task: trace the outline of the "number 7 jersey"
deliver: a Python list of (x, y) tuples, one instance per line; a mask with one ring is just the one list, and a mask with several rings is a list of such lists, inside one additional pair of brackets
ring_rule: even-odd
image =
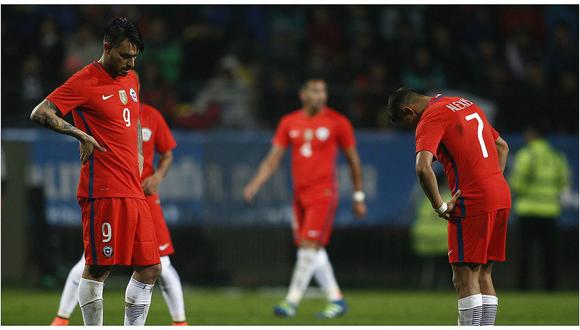
[(462, 194), (452, 214), (458, 217), (472, 216), (500, 209), (511, 208), (511, 197), (509, 187), (499, 166), (497, 150), (495, 142), (500, 134), (490, 125), (485, 114), (474, 102), (458, 97), (445, 97), (439, 94), (430, 100), (420, 119), (415, 133), (416, 141), (416, 153), (423, 150), (432, 152), (443, 165), (452, 193), (461, 188)]
[(137, 125), (140, 114), (140, 103), (138, 98), (139, 86), (138, 78), (135, 72), (131, 71), (125, 76), (112, 77), (99, 62), (93, 62), (74, 74), (63, 84), (46, 97), (51, 102), (56, 105), (63, 116), (72, 111), (74, 120), (75, 126), (95, 138), (102, 147), (107, 148), (106, 152), (101, 152), (95, 149), (92, 156), (86, 163), (81, 165), (81, 173), (77, 193), (77, 197), (96, 198), (118, 197), (139, 198), (145, 198), (141, 187), (138, 160), (138, 144)]

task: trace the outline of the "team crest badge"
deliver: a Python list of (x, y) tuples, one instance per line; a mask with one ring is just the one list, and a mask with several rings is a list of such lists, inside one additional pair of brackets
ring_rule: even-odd
[(128, 101), (128, 98), (126, 93), (125, 90), (119, 90), (119, 95), (120, 99), (123, 104), (123, 105), (127, 105)]
[(135, 90), (132, 87), (130, 90), (130, 95), (134, 102), (138, 102), (137, 94)]
[(329, 129), (325, 127), (320, 127), (318, 128), (317, 128), (315, 133), (318, 140), (323, 141), (327, 140), (330, 134)]
[(142, 128), (142, 137), (144, 142), (148, 142), (151, 138), (152, 134), (152, 131), (148, 128)]
[(103, 254), (106, 258), (110, 258), (113, 254), (113, 248), (110, 246), (105, 246), (103, 249)]

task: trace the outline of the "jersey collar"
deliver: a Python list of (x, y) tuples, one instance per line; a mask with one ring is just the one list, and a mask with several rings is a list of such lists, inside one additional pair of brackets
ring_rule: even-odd
[(441, 94), (437, 94), (437, 95), (430, 99), (428, 102), (429, 105), (437, 101), (444, 96)]

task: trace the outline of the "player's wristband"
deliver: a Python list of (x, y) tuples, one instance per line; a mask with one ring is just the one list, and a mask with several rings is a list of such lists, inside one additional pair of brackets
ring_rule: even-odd
[(441, 215), (442, 214), (446, 212), (448, 208), (448, 206), (446, 202), (442, 202), (444, 203), (437, 209), (436, 210), (437, 213)]
[(357, 202), (364, 202), (365, 200), (365, 193), (362, 191), (355, 191), (352, 196), (354, 201)]

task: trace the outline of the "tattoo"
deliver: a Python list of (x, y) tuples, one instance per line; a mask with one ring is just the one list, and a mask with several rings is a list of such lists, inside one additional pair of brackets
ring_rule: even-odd
[(83, 134), (83, 132), (69, 123), (63, 119), (58, 115), (59, 111), (57, 107), (53, 103), (46, 99), (45, 101), (38, 106), (43, 108), (35, 109), (32, 119), (40, 124), (45, 127), (53, 130), (60, 133), (73, 136), (77, 138)]

